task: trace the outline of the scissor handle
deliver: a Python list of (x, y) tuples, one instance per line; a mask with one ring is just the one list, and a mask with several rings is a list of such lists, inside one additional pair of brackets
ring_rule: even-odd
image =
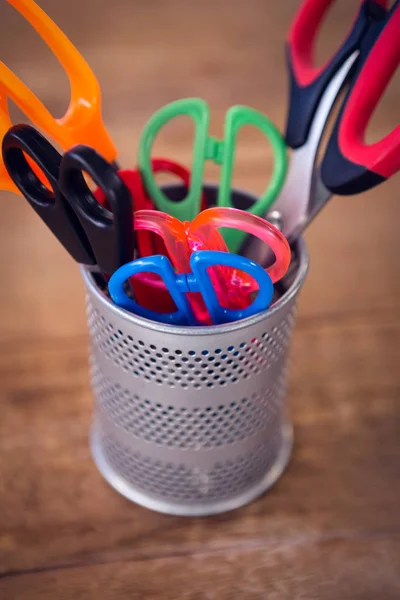
[[(179, 178), (187, 190), (190, 186), (191, 175), (190, 171), (184, 166), (177, 162), (164, 158), (155, 158), (151, 160), (151, 169), (154, 174), (160, 173), (171, 174)], [(152, 254), (165, 254), (167, 251), (164, 244), (157, 237), (154, 241), (155, 247), (154, 245), (155, 252), (141, 252), (141, 256), (146, 256)], [(143, 193), (148, 200), (149, 206), (143, 208), (153, 209), (153, 203), (142, 182), (142, 187)], [(201, 210), (207, 209), (207, 200), (204, 191), (201, 192)], [(140, 235), (147, 236), (144, 232)]]
[[(138, 211), (147, 210), (151, 211), (154, 207), (150, 198), (146, 192), (139, 172), (131, 169), (117, 171), (119, 175), (126, 185), (131, 193), (133, 199), (135, 215)], [(138, 248), (140, 257), (149, 256), (153, 254), (166, 254), (168, 251), (164, 243), (160, 237), (164, 239), (164, 229), (155, 231), (158, 235), (154, 237), (146, 229), (147, 227), (141, 225), (142, 221), (135, 221), (135, 229), (140, 230), (136, 238)], [(150, 160), (153, 173), (166, 172), (171, 173), (181, 178), (184, 185), (188, 188), (190, 180), (190, 172), (183, 166), (173, 161), (163, 158), (155, 158)], [(106, 206), (106, 195), (99, 187), (94, 193), (95, 198), (104, 206)], [(175, 252), (170, 253), (173, 246), (169, 245), (169, 254), (172, 260), (175, 256)], [(160, 212), (161, 226), (165, 214)], [(202, 203), (206, 209), (205, 197), (204, 196)], [(166, 229), (170, 230), (170, 223)]]
[(213, 207), (200, 213), (192, 223), (190, 227), (190, 232), (194, 235), (201, 236), (205, 241), (210, 238), (210, 229), (225, 228), (239, 229), (245, 233), (256, 236), (267, 245), (272, 251), (275, 256), (275, 261), (266, 270), (272, 281), (274, 283), (281, 279), (285, 274), (289, 266), (291, 258), (291, 254), (290, 247), (287, 240), (281, 232), (269, 222), (262, 218), (242, 210), (228, 207)]
[[(118, 174), (128, 189), (133, 200), (134, 213), (140, 210), (149, 209), (153, 208), (151, 201), (145, 193), (139, 172), (132, 169), (126, 169), (122, 170), (118, 170)], [(142, 257), (154, 254), (156, 249), (158, 249), (157, 253), (163, 253), (164, 246), (161, 240), (153, 237), (148, 232), (142, 231), (135, 239), (139, 255)], [(109, 209), (106, 193), (101, 188), (97, 188), (94, 192), (94, 196), (101, 205)]]
[[(152, 202), (145, 190), (139, 171), (131, 169), (118, 170), (119, 175), (129, 190), (133, 199), (134, 210), (135, 216), (139, 211), (146, 210), (154, 211)], [(166, 254), (167, 250), (164, 243), (160, 237), (160, 233), (156, 237), (152, 235), (134, 219), (135, 228), (140, 231), (136, 237), (137, 248), (141, 257), (149, 256), (155, 254)], [(151, 160), (152, 166), (153, 173), (169, 171), (181, 177), (185, 182), (190, 176), (188, 171), (179, 164), (164, 158), (157, 158)], [(107, 208), (107, 199), (104, 191), (99, 188), (95, 190), (94, 195), (98, 202)]]
[(180, 272), (186, 272), (190, 267), (189, 257), (191, 253), (197, 250), (209, 249), (215, 250), (228, 251), (227, 247), (215, 224), (212, 222), (211, 215), (215, 210), (225, 211), (228, 213), (230, 209), (224, 208), (218, 209), (214, 207), (203, 212), (210, 218), (206, 222), (202, 222), (201, 233), (201, 238), (196, 235), (196, 225), (198, 217), (192, 222), (182, 222), (176, 218), (168, 214), (161, 211), (149, 210), (141, 210), (136, 212), (135, 217), (135, 232), (141, 232), (148, 231), (157, 235), (163, 242), (170, 259), (176, 269)]
[[(142, 210), (135, 213), (135, 231), (137, 235), (146, 232), (151, 232), (163, 240), (166, 253), (178, 273), (186, 273), (190, 271), (190, 255), (196, 248), (228, 251), (226, 245), (218, 230), (212, 226), (204, 226), (202, 230), (202, 240), (192, 235), (190, 222), (182, 222), (168, 214), (160, 211), (148, 210)], [(188, 299), (197, 321), (201, 323), (210, 322), (210, 318), (200, 294), (190, 294)], [(157, 294), (165, 305), (171, 297), (165, 298), (166, 287), (159, 281), (162, 287), (153, 285), (153, 294)], [(147, 282), (151, 285), (148, 275), (138, 277), (131, 283), (135, 293), (139, 284)], [(223, 284), (218, 287), (225, 292)], [(222, 281), (225, 283), (226, 278)]]
[[(191, 223), (183, 223), (174, 217), (160, 211), (144, 210), (135, 213), (135, 232), (149, 231), (163, 238), (170, 260), (179, 273), (187, 273), (190, 269), (190, 256), (197, 251), (210, 250), (227, 253), (228, 249), (218, 229), (231, 227), (260, 238), (273, 252), (275, 256), (275, 262), (268, 268), (267, 272), (273, 282), (277, 281), (283, 277), (289, 265), (291, 253), (287, 240), (278, 229), (264, 219), (241, 210), (227, 207), (214, 207), (201, 212)], [(257, 288), (254, 278), (247, 276), (240, 270), (228, 268), (219, 265), (210, 268), (210, 275), (217, 292), (218, 299), (222, 305), (231, 308), (243, 308), (248, 306), (250, 296)], [(190, 297), (190, 301), (194, 314), (201, 320), (199, 316), (204, 314), (204, 307), (198, 305), (197, 298)], [(192, 299), (197, 300), (193, 304)]]
[(369, 145), (365, 144), (365, 132), (370, 118), (384, 91), (400, 63), (400, 3), (398, 0), (388, 14), (386, 20), (371, 30), (369, 37), (361, 49), (359, 65), (349, 83), (349, 88), (328, 144), (321, 168), (321, 176), (326, 187), (335, 194), (348, 195), (361, 192), (373, 187), (390, 177), (400, 169), (400, 125), (382, 139)]
[[(8, 110), (8, 97), (6, 88), (2, 85), (1, 78), (1, 71), (3, 67), (2, 63), (0, 63), (0, 139), (1, 141), (12, 126), (12, 124)], [(21, 193), (10, 176), (4, 163), (0, 156), (0, 190), (13, 192), (18, 195), (21, 195)], [(32, 160), (28, 156), (28, 163), (34, 173), (45, 186), (52, 187), (44, 174)]]
[[(204, 162), (203, 154), (206, 143), (209, 121), (209, 110), (207, 104), (201, 100), (189, 98), (173, 102), (165, 106), (158, 111), (147, 121), (139, 141), (138, 154), (138, 166), (142, 176), (146, 190), (159, 210), (170, 214), (182, 220), (191, 220), (198, 214), (200, 207), (200, 200), (203, 182)], [(159, 188), (152, 171), (151, 164), (151, 156), (153, 144), (158, 133), (165, 124), (180, 115), (191, 117), (195, 123), (195, 134), (193, 160), (189, 192), (180, 202), (171, 201), (166, 194)]]
[(316, 67), (314, 61), (314, 53), (315, 39), (324, 18), (335, 0), (303, 0), (291, 26), (287, 40), (286, 51), (290, 85), (289, 108), (286, 127), (286, 144), (294, 149), (302, 146), (306, 143), (312, 122), (320, 100), (324, 92), (335, 74), (350, 56), (357, 51), (360, 43), (372, 20), (382, 19), (386, 13), (387, 0), (360, 0), (360, 6), (354, 22), (348, 35), (335, 54), (322, 67)]
[[(201, 251), (192, 253), (190, 260), (192, 274), (187, 275), (188, 286), (190, 291), (201, 292), (208, 311), (214, 324), (220, 324), (237, 321), (251, 316), (267, 309), (272, 299), (274, 288), (270, 277), (261, 266), (247, 258), (237, 255), (223, 252), (211, 251)], [(257, 282), (259, 289), (257, 296), (253, 302), (245, 308), (235, 310), (226, 308), (219, 303), (215, 289), (209, 273), (209, 268), (217, 266), (231, 267), (246, 273)]]
[[(177, 277), (171, 264), (167, 257), (160, 255), (156, 255), (135, 260), (119, 268), (111, 277), (108, 283), (108, 287), (110, 295), (115, 304), (124, 309), (142, 317), (153, 321), (175, 325), (194, 324), (194, 318), (188, 300), (178, 287), (176, 281)], [(164, 313), (158, 312), (145, 308), (126, 295), (125, 288), (125, 282), (132, 277), (142, 273), (151, 273), (159, 276), (164, 282), (177, 308), (176, 312)]]
[[(107, 161), (92, 148), (84, 145), (77, 145), (63, 155), (60, 167), (59, 188), (75, 213), (90, 242), (97, 264), (103, 272), (109, 275), (133, 258), (134, 241), (133, 226), (133, 210), (131, 194), (117, 172), (116, 168)], [(111, 210), (107, 210), (97, 201), (85, 180), (83, 173), (87, 173), (106, 195), (108, 204)]]
[(89, 144), (102, 154), (108, 161), (113, 161), (118, 153), (103, 123), (101, 112), (101, 93), (99, 84), (94, 74), (82, 56), (65, 35), (40, 7), (32, 0), (6, 0), (32, 25), (60, 62), (68, 77), (71, 89), (70, 103), (66, 112), (62, 118), (55, 119), (33, 92), (9, 69), (4, 64), (0, 62), (0, 81), (7, 94), (33, 123), (50, 137), (61, 145), (62, 149), (68, 149), (77, 144)]
[[(249, 107), (237, 105), (230, 108), (227, 112), (225, 120), (225, 133), (223, 142), (209, 138), (209, 143), (214, 149), (210, 152), (217, 152), (219, 161), (222, 154), (222, 165), (217, 204), (222, 207), (233, 207), (232, 198), (232, 180), (234, 164), (234, 160), (238, 134), (241, 128), (248, 125), (253, 126), (262, 132), (270, 143), (273, 149), (274, 162), (271, 178), (265, 189), (258, 199), (246, 211), (251, 214), (264, 217), (274, 202), (283, 186), (287, 171), (287, 154), (285, 141), (276, 126), (263, 114)], [(246, 236), (245, 231), (231, 229), (224, 232), (224, 237), (230, 252), (238, 252)]]
[[(152, 169), (153, 173), (166, 173), (176, 175), (181, 181), (184, 186), (189, 189), (190, 185), (191, 175), (190, 171), (184, 166), (176, 162), (169, 159), (161, 158), (155, 158), (151, 160)], [(207, 199), (203, 189), (201, 195), (201, 210), (207, 209)]]
[[(61, 156), (57, 151), (40, 133), (30, 126), (26, 125), (17, 125), (10, 128), (4, 137), (2, 143), (2, 153), (4, 164), (10, 179), (43, 221), (55, 235), (74, 260), (81, 264), (94, 265), (95, 259), (85, 234), (74, 212), (60, 192), (58, 184), (61, 160)], [(26, 157), (44, 173), (52, 189), (47, 188), (38, 178), (27, 161)]]
[[(133, 169), (123, 169), (116, 171), (130, 192), (134, 202), (134, 208), (135, 212), (139, 210), (151, 210), (153, 206), (150, 199), (145, 194), (142, 186), (139, 172)], [(95, 198), (102, 205), (109, 209), (108, 200), (105, 192), (102, 188), (97, 188), (94, 193)]]
[(187, 188), (189, 188), (190, 180), (191, 175), (189, 170), (181, 164), (176, 162), (169, 159), (161, 158), (155, 158), (151, 160), (151, 169), (154, 174), (159, 173), (167, 173), (172, 174), (177, 176)]
[(149, 232), (154, 234), (161, 238), (169, 258), (174, 266), (180, 272), (186, 272), (190, 266), (189, 260), (190, 250), (188, 245), (186, 232), (184, 223), (172, 216), (161, 211), (149, 210), (141, 210), (136, 212), (135, 217), (135, 232)]
[[(279, 131), (267, 117), (249, 107), (241, 106), (231, 107), (226, 114), (224, 139), (220, 140), (208, 135), (209, 119), (209, 106), (200, 98), (189, 98), (170, 103), (153, 115), (144, 128), (139, 144), (138, 163), (147, 190), (159, 209), (175, 216), (182, 220), (192, 220), (199, 213), (205, 163), (206, 159), (222, 166), (217, 202), (218, 206), (232, 206), (232, 197), (231, 186), (238, 132), (244, 126), (251, 125), (262, 131), (272, 145), (274, 152), (274, 167), (271, 179), (267, 187), (258, 200), (249, 208), (249, 212), (261, 216), (265, 215), (277, 196), (283, 184), (287, 169), (287, 157), (285, 143)], [(189, 191), (185, 198), (179, 202), (172, 202), (158, 187), (151, 169), (150, 157), (153, 144), (157, 134), (167, 122), (180, 115), (190, 116), (195, 122), (195, 136), (193, 156), (192, 174)], [(244, 239), (245, 233), (231, 231), (226, 234), (227, 245), (231, 251), (237, 251)]]
[[(196, 321), (185, 294), (196, 291), (201, 293), (214, 324), (221, 324), (246, 318), (268, 308), (273, 295), (273, 285), (270, 278), (263, 268), (252, 261), (243, 257), (222, 252), (208, 251), (200, 251), (192, 254), (190, 260), (192, 273), (176, 275), (168, 258), (160, 255), (138, 259), (123, 266), (114, 273), (109, 280), (108, 287), (110, 295), (115, 304), (144, 318), (164, 323), (179, 325), (196, 325)], [(258, 295), (251, 305), (241, 310), (230, 310), (220, 305), (207, 270), (217, 264), (233, 267), (243, 270), (255, 279), (259, 286)], [(125, 282), (132, 277), (142, 273), (153, 273), (162, 278), (176, 305), (177, 311), (170, 313), (161, 313), (149, 310), (140, 305), (127, 295), (124, 286)]]
[[(3, 87), (0, 80), (0, 139), (2, 140), (10, 128), (10, 122), (8, 112), (7, 100), (7, 96)], [(13, 180), (10, 176), (4, 163), (3, 158), (0, 158), (0, 190), (8, 191), (20, 194), (20, 192), (15, 184)]]

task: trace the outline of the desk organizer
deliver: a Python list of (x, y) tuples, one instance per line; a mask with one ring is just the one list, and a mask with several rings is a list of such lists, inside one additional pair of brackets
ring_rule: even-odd
[[(242, 506), (261, 494), (277, 480), (286, 466), (292, 448), (292, 427), (286, 407), (286, 394), (288, 378), (288, 352), (294, 324), (297, 299), (308, 269), (308, 256), (304, 242), (300, 240), (293, 252), (290, 281), (281, 283), (281, 295), (269, 310), (247, 319), (226, 325), (207, 327), (172, 327), (143, 319), (116, 307), (97, 284), (95, 275), (87, 268), (81, 267), (87, 294), (87, 312), (90, 341), (91, 380), (95, 403), (91, 439), (91, 449), (95, 463), (106, 480), (119, 492), (134, 502), (157, 511), (178, 515), (205, 515), (223, 512)], [(251, 196), (237, 191), (239, 205), (248, 204)], [(208, 185), (206, 191), (211, 199), (215, 189)]]

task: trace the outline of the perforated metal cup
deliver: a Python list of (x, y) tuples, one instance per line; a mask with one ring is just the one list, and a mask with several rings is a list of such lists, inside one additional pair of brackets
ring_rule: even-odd
[(219, 513), (239, 507), (260, 495), (276, 481), (286, 466), (292, 447), (292, 429), (285, 402), (288, 374), (288, 350), (295, 318), (296, 302), (308, 268), (306, 245), (301, 240), (295, 249), (290, 281), (282, 283), (282, 295), (269, 310), (247, 319), (227, 325), (194, 328), (168, 326), (140, 318), (115, 306), (100, 288), (93, 273), (89, 269), (81, 268), (87, 292), (87, 313), (91, 344), (91, 378), (95, 401), (94, 418), (91, 434), (91, 448), (95, 463), (106, 480), (119, 492), (136, 503), (161, 512), (180, 515), (202, 515)]

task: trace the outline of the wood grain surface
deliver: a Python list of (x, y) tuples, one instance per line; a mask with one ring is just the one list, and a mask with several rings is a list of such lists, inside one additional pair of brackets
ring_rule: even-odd
[[(399, 176), (359, 197), (334, 198), (305, 234), (311, 258), (310, 271), (302, 294), (291, 354), (292, 364), (289, 400), (295, 428), (295, 445), (291, 462), (279, 482), (262, 498), (239, 510), (216, 517), (188, 519), (160, 515), (134, 505), (115, 493), (96, 471), (87, 445), (93, 403), (88, 379), (87, 340), (83, 287), (78, 268), (22, 198), (1, 192), (0, 269), (0, 598), (5, 600), (38, 599), (273, 600), (397, 600), (400, 596), (400, 377)], [(211, 104), (213, 133), (220, 135), (224, 113), (231, 104), (247, 104), (266, 113), (280, 128), (284, 128), (287, 87), (283, 43), (298, 1), (234, 0), (147, 0), (71, 0), (64, 2), (41, 0), (40, 4), (75, 43), (97, 75), (102, 86), (104, 119), (120, 151), (121, 164), (134, 166), (139, 135), (147, 118), (165, 103), (181, 97), (201, 96)], [(67, 106), (68, 84), (65, 75), (42, 42), (6, 2), (0, 2), (0, 59), (16, 71), (58, 116)], [(255, 192), (261, 191), (272, 168), (272, 154), (260, 136), (246, 130), (242, 136), (234, 183)], [(330, 55), (352, 20), (357, 1), (339, 0), (317, 46), (319, 61)], [(388, 89), (368, 131), (368, 140), (378, 139), (399, 122), (400, 89), (398, 76)], [(191, 132), (184, 122), (160, 139), (156, 151), (190, 164)], [(212, 180), (219, 172), (210, 168), (207, 173)], [(13, 106), (14, 119), (21, 118)]]

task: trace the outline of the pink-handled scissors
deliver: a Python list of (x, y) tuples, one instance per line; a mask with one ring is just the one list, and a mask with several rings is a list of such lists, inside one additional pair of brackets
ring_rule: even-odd
[[(169, 257), (173, 265), (179, 273), (190, 273), (190, 258), (193, 252), (208, 250), (228, 252), (227, 246), (218, 230), (220, 228), (234, 228), (253, 235), (266, 244), (275, 256), (275, 262), (265, 270), (274, 284), (286, 274), (290, 261), (291, 253), (287, 240), (273, 225), (261, 218), (245, 211), (228, 207), (215, 207), (202, 211), (192, 222), (183, 222), (163, 212), (142, 210), (135, 213), (135, 231), (149, 231), (160, 236), (164, 243)], [(229, 309), (241, 309), (250, 305), (253, 293), (258, 290), (258, 284), (254, 278), (231, 266), (215, 266), (210, 269), (210, 277), (215, 289), (220, 305)], [(210, 324), (210, 317), (200, 294), (191, 291), (189, 299), (198, 322), (204, 324)], [(161, 290), (165, 288), (164, 284), (153, 277), (142, 274), (136, 279), (150, 286), (154, 285)]]

